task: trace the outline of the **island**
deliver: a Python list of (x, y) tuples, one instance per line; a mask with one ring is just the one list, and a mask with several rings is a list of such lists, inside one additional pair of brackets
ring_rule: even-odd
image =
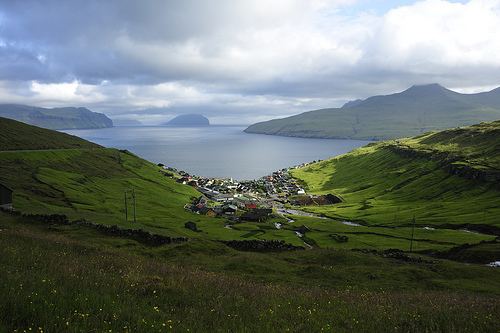
[(165, 123), (166, 126), (179, 127), (205, 127), (210, 125), (209, 119), (202, 115), (198, 114), (183, 114), (185, 115), (181, 115), (177, 116), (169, 121), (170, 122)]

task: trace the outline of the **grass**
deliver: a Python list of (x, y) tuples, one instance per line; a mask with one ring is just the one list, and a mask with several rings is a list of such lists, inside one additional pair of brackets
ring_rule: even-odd
[[(421, 226), (454, 222), (464, 214), (471, 220), (485, 207), (482, 223), (496, 224), (498, 193), (494, 186), (447, 175), (435, 160), (402, 158), (383, 144), (369, 146), (339, 158), (296, 171), (312, 190), (322, 193), (333, 191), (346, 199), (340, 206), (307, 208), (336, 217), (362, 219), (367, 226), (348, 226), (337, 220), (292, 216), (295, 222), (289, 224), (282, 218), (275, 218), (265, 223), (241, 223), (225, 229), (226, 220), (209, 218), (187, 212), (183, 208), (198, 192), (165, 176), (160, 168), (127, 152), (93, 146), (89, 143), (74, 145), (54, 131), (29, 137), (29, 128), (16, 124), (25, 137), (11, 146), (4, 142), (0, 152), (0, 182), (14, 189), (14, 206), (23, 213), (64, 213), (70, 218), (143, 229), (159, 234), (189, 237), (189, 242), (152, 247), (131, 238), (106, 235), (83, 225), (46, 225), (31, 218), (0, 213), (0, 326), (0, 332), (86, 332), (93, 331), (154, 332), (158, 331), (283, 332), (323, 331), (346, 332), (419, 332), (423, 331), (498, 332), (500, 271), (483, 265), (462, 263), (428, 257), (425, 253), (440, 251), (437, 255), (465, 261), (480, 262), (498, 255), (498, 243), (493, 236), (448, 229), (427, 230)], [(280, 239), (296, 245), (312, 244), (311, 250), (270, 253), (239, 252), (218, 241), (231, 239)], [(138, 222), (124, 221), (124, 190), (136, 189)], [(407, 249), (411, 233), (407, 219), (416, 212), (426, 213), (417, 217), (418, 225), (415, 232), (414, 254), (407, 255), (381, 251), (393, 248)], [(488, 169), (497, 157), (489, 151), (485, 156), (463, 149), (467, 156), (460, 161), (475, 160), (474, 164)], [(297, 237), (293, 228), (302, 225), (310, 227), (303, 240)], [(200, 232), (193, 232), (183, 227), (187, 220), (196, 221)], [(404, 143), (415, 147), (431, 136)], [(332, 235), (347, 236), (348, 242), (338, 242)], [(63, 149), (52, 149), (58, 140), (62, 140)], [(284, 223), (281, 231), (274, 228), (274, 222)], [(452, 149), (433, 142), (437, 150)], [(454, 145), (454, 154), (463, 151)], [(457, 247), (466, 243), (475, 245)]]
[(34, 126), (29, 125), (10, 119), (0, 117), (0, 151), (13, 150), (20, 150), (61, 149), (84, 148), (99, 148), (100, 146), (77, 137), (66, 134), (53, 131)]
[[(341, 156), (292, 171), (293, 176), (302, 181), (311, 193), (334, 193), (342, 196), (345, 202), (332, 206), (308, 207), (307, 210), (336, 218), (360, 221), (365, 224), (374, 226), (407, 226), (411, 224), (414, 216), (418, 226), (429, 226), (479, 224), (500, 228), (500, 205), (500, 191), (496, 181), (470, 179), (450, 174), (446, 168), (451, 164), (462, 163), (477, 171), (478, 164), (484, 172), (495, 175), (499, 170), (500, 142), (500, 121), (467, 128), (431, 134), (412, 139), (372, 144)], [(401, 147), (414, 152), (416, 156), (406, 157), (394, 150)], [(445, 158), (454, 157), (449, 161)]]
[(500, 310), (499, 296), (500, 290), (498, 269), (438, 260), (410, 263), (380, 256), (347, 251), (317, 250), (272, 254), (247, 253), (234, 251), (220, 244), (202, 240), (194, 240), (184, 244), (149, 247), (130, 239), (104, 236), (91, 229), (74, 226), (49, 226), (1, 213), (0, 218), (0, 264), (4, 273), (0, 283), (0, 331), (80, 332), (85, 331), (137, 331), (152, 332), (169, 330), (186, 332), (217, 331), (247, 332), (256, 331), (282, 332), (325, 331), (348, 332), (417, 332), (421, 331), (494, 332), (499, 328), (496, 315)]
[[(71, 220), (84, 219), (98, 223), (146, 230), (156, 233), (176, 237), (200, 238), (222, 240), (247, 239), (283, 239), (298, 246), (303, 244), (292, 231), (279, 232), (272, 224), (246, 223), (240, 224), (231, 229), (225, 228), (226, 220), (222, 218), (212, 218), (191, 213), (183, 209), (184, 205), (201, 194), (191, 187), (177, 183), (174, 179), (164, 176), (159, 167), (132, 154), (114, 149), (96, 148), (92, 149), (74, 149), (14, 151), (0, 152), (1, 167), (0, 182), (14, 189), (14, 207), (23, 213), (42, 214), (66, 214)], [(133, 224), (132, 213), (133, 209), (130, 196), (128, 203), (129, 221), (125, 221), (124, 192), (134, 188), (136, 195), (136, 203), (137, 222)], [(202, 232), (193, 232), (183, 226), (188, 221), (194, 221)], [(252, 235), (248, 232), (262, 230)]]
[[(379, 250), (396, 249), (409, 250), (412, 231), (414, 235), (413, 247), (413, 251), (420, 252), (424, 252), (429, 250), (442, 251), (446, 251), (462, 244), (476, 244), (481, 242), (495, 240), (495, 236), (469, 232), (462, 230), (438, 229), (426, 229), (418, 227), (413, 230), (411, 227), (392, 227), (352, 226), (343, 224), (340, 220), (334, 221), (327, 221), (313, 217), (293, 216), (296, 225), (304, 225), (310, 228), (311, 231), (307, 233), (307, 237), (314, 241), (316, 245), (322, 248), (349, 249), (372, 249)], [(337, 242), (333, 240), (332, 235), (343, 235), (348, 237), (348, 242)], [(292, 228), (290, 224), (287, 228)]]
[[(156, 166), (135, 156), (113, 149), (87, 149), (17, 152), (0, 152), (2, 163), (2, 171), (0, 181), (14, 189), (14, 204), (17, 209), (26, 213), (53, 213), (66, 214), (72, 219), (84, 218), (99, 223), (125, 225), (140, 228), (165, 229), (175, 234), (190, 218), (200, 218), (185, 211), (182, 206), (198, 194), (193, 188), (176, 183), (173, 179), (163, 176)], [(138, 224), (125, 223), (124, 191), (132, 188), (136, 190)], [(128, 211), (132, 211), (131, 204)]]
[[(343, 157), (295, 171), (294, 176), (306, 179), (310, 190), (320, 193), (334, 192), (343, 196), (347, 201), (340, 205), (307, 208), (312, 211), (337, 218), (337, 222), (295, 217), (296, 224), (287, 224), (284, 219), (277, 218), (264, 223), (244, 223), (233, 225), (231, 229), (225, 228), (225, 219), (215, 219), (190, 213), (182, 209), (184, 205), (200, 194), (192, 188), (178, 183), (163, 174), (160, 168), (127, 152), (97, 147), (82, 140), (89, 148), (0, 151), (0, 182), (14, 189), (14, 206), (24, 213), (53, 213), (66, 214), (71, 220), (82, 219), (104, 224), (114, 224), (129, 228), (138, 228), (169, 236), (221, 240), (278, 239), (294, 245), (304, 246), (304, 240), (310, 245), (323, 248), (350, 249), (368, 248), (382, 250), (392, 248), (409, 249), (410, 230), (408, 225), (415, 213), (419, 225), (415, 237), (414, 248), (418, 251), (447, 251), (451, 248), (464, 243), (476, 244), (484, 240), (490, 240), (492, 236), (466, 233), (462, 231), (448, 230), (422, 231), (421, 226), (449, 223), (453, 219), (454, 223), (470, 222), (472, 218), (481, 217), (481, 223), (497, 223), (499, 208), (496, 204), (499, 192), (457, 177), (451, 177), (438, 167), (437, 162), (420, 159), (408, 160), (385, 148), (385, 144), (372, 145), (353, 152)], [(405, 145), (421, 147), (426, 140), (434, 140), (433, 147), (439, 147), (442, 142), (455, 137), (455, 145), (472, 142), (468, 131), (461, 138), (453, 133), (444, 134), (447, 140), (427, 136), (406, 141)], [(125, 220), (124, 192), (133, 188), (137, 198), (137, 224)], [(32, 126), (16, 123), (13, 130), (19, 129), (25, 143), (17, 149), (36, 147), (37, 136), (29, 137)], [(472, 135), (475, 145), (491, 149), (483, 156), (490, 156), (487, 163), (492, 164), (495, 148), (483, 140), (485, 128), (481, 127)], [(357, 227), (349, 227), (339, 223), (344, 218), (362, 221), (372, 226), (382, 225), (403, 226), (397, 229)], [(52, 142), (66, 143), (67, 136), (53, 131), (42, 130), (46, 148)], [(305, 239), (298, 238), (293, 228), (303, 224), (312, 228)], [(186, 221), (194, 221), (201, 232), (193, 232), (183, 227)], [(347, 235), (348, 243), (338, 243), (331, 234)], [(482, 159), (469, 149), (467, 159)], [(444, 201), (435, 200), (443, 190), (447, 191)], [(274, 222), (284, 223), (281, 230), (275, 229)], [(129, 199), (128, 211), (132, 215), (132, 205)], [(7, 119), (5, 128), (12, 122)], [(367, 168), (374, 171), (367, 175)], [(340, 172), (330, 175), (339, 168)], [(396, 190), (388, 192), (388, 187)]]

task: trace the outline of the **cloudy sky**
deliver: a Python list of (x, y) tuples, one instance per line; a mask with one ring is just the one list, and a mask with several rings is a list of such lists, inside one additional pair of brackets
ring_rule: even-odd
[(0, 103), (19, 103), (50, 107), (61, 106), (83, 106), (105, 113), (115, 119), (134, 118), (149, 124), (161, 123), (176, 114), (197, 112), (205, 114), (215, 123), (250, 123), (318, 108), (339, 106), (348, 100), (403, 90), (411, 85), (437, 82), (447, 87), (464, 92), (488, 90), (500, 85), (500, 0), (445, 1), (441, 0), (216, 0), (109, 0), (61, 1), (0, 0)]

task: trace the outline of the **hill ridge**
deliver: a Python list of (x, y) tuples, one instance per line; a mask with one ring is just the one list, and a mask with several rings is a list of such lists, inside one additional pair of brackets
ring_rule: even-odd
[(484, 121), (492, 121), (500, 119), (500, 88), (481, 93), (463, 94), (448, 89), (438, 84), (415, 85), (403, 91), (394, 94), (373, 96), (365, 99), (348, 102), (342, 108), (328, 108), (310, 111), (284, 118), (271, 120), (254, 124), (248, 127), (244, 132), (287, 136), (321, 138), (356, 139), (381, 140), (418, 135), (430, 131), (470, 125)]
[(0, 117), (8, 118), (23, 122), (32, 125), (49, 129), (77, 129), (102, 128), (113, 127), (113, 122), (107, 116), (101, 113), (94, 112), (84, 107), (70, 107), (46, 108), (20, 104), (0, 104)]
[(59, 132), (30, 125), (11, 119), (0, 117), (0, 151), (27, 150), (63, 149), (84, 148), (103, 148), (96, 144), (68, 134)]

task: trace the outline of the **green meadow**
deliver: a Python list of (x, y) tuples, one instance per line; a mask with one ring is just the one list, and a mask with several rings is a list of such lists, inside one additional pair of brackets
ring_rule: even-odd
[[(496, 182), (468, 178), (449, 173), (441, 160), (443, 151), (454, 156), (444, 160), (479, 170), (490, 177), (498, 166), (498, 136), (482, 125), (470, 131), (431, 134), (414, 139), (373, 144), (340, 157), (295, 170), (292, 174), (306, 185), (310, 193), (335, 193), (345, 200), (337, 205), (301, 207), (329, 218), (298, 216), (276, 217), (264, 223), (230, 223), (222, 218), (211, 218), (186, 211), (184, 205), (200, 195), (194, 188), (178, 183), (161, 168), (126, 151), (104, 148), (65, 134), (44, 130), (30, 137), (31, 126), (15, 123), (20, 138), (9, 140), (15, 131), (0, 137), (0, 182), (14, 189), (14, 206), (18, 212), (36, 214), (65, 214), (72, 222), (79, 220), (131, 229), (142, 229), (158, 235), (188, 238), (186, 242), (158, 246), (128, 236), (107, 234), (94, 227), (73, 223), (66, 225), (42, 222), (33, 217), (0, 212), (0, 332), (208, 332), (422, 332), (498, 332), (500, 272), (483, 264), (499, 259), (500, 243), (493, 233), (499, 225), (499, 191)], [(269, 252), (237, 251), (220, 240), (280, 240), (305, 250)], [(467, 224), (492, 227), (481, 233), (463, 229)], [(195, 221), (200, 231), (194, 232), (183, 227), (187, 221)], [(408, 157), (394, 148), (419, 151), (418, 156)], [(132, 188), (135, 192), (137, 221), (133, 223)], [(296, 227), (308, 227), (302, 238), (296, 234)], [(128, 190), (128, 217), (125, 221), (125, 194)], [(9, 128), (10, 124), (0, 119), (0, 127)], [(346, 219), (361, 225), (345, 224)], [(274, 223), (282, 223), (281, 230)]]
[[(353, 220), (369, 226), (409, 226), (414, 222), (419, 226), (433, 226), (454, 225), (458, 227), (470, 224), (481, 224), (500, 229), (500, 190), (497, 179), (490, 180), (486, 177), (498, 177), (500, 168), (500, 121), (459, 129), (427, 134), (419, 137), (371, 144), (344, 155), (294, 170), (292, 174), (313, 194), (333, 193), (343, 197), (343, 202), (337, 205), (312, 207), (306, 207), (308, 211), (335, 218)], [(486, 179), (472, 179), (449, 172), (450, 168), (472, 174), (485, 175)]]
[(458, 332), (496, 332), (498, 327), (500, 276), (497, 269), (476, 265), (469, 265), (419, 256), (409, 262), (376, 254), (326, 249), (277, 253), (240, 252), (213, 241), (191, 240), (186, 243), (153, 247), (128, 238), (106, 236), (93, 229), (74, 225), (64, 226), (50, 225), (0, 213), (0, 264), (3, 273), (0, 283), (0, 331), (73, 332), (162, 332), (166, 331), (181, 332), (305, 332), (419, 332), (423, 331)]

